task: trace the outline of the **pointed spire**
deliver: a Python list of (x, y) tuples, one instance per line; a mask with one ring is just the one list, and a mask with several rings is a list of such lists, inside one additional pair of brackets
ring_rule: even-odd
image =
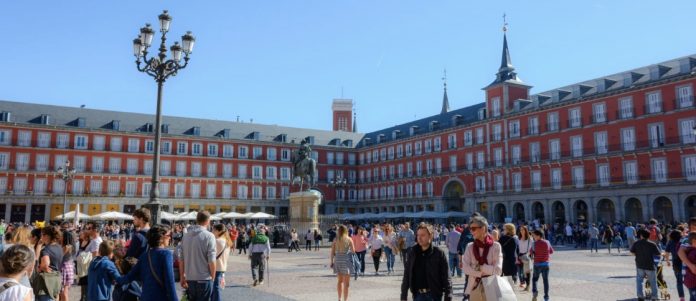
[(445, 113), (449, 112), (449, 105), (447, 91), (447, 77), (446, 70), (445, 68), (443, 79), (442, 77), (444, 88), (444, 92), (442, 105), (441, 114), (445, 114)]
[(517, 76), (515, 69), (511, 61), (506, 34), (508, 29), (508, 24), (506, 21), (506, 16), (504, 13), (503, 17), (504, 21), (503, 29), (503, 46), (500, 67), (496, 76), (496, 80), (490, 85), (501, 83), (507, 81), (515, 81), (519, 83), (519, 84), (523, 84), (521, 80)]
[(353, 127), (352, 132), (355, 133), (357, 132), (356, 114), (354, 111), (353, 122)]

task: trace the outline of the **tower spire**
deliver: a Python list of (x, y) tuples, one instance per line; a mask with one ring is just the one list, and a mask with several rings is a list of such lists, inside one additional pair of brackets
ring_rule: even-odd
[(444, 74), (442, 79), (443, 81), (444, 91), (442, 105), (441, 114), (445, 114), (445, 113), (449, 112), (449, 105), (447, 91), (447, 78), (446, 69), (444, 69)]
[(508, 24), (506, 20), (506, 16), (504, 13), (503, 18), (503, 25), (502, 29), (503, 33), (503, 46), (501, 58), (501, 63), (494, 82), (490, 85), (501, 83), (510, 80), (522, 83), (522, 81), (518, 78), (513, 65), (512, 64), (507, 39)]
[(352, 132), (354, 133), (358, 132), (357, 131), (356, 114), (354, 110), (353, 115), (353, 127)]

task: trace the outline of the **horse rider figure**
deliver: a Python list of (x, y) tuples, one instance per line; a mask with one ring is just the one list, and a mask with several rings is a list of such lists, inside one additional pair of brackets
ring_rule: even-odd
[(311, 148), (305, 138), (301, 142), (300, 146), (297, 153), (298, 155), (295, 162), (294, 163), (295, 168), (300, 168), (299, 164), (304, 160), (310, 157), (311, 152)]
[(303, 139), (298, 150), (293, 151), (292, 161), (294, 169), (293, 174), (293, 185), (295, 182), (294, 178), (299, 178), (300, 182), (300, 190), (302, 190), (304, 181), (306, 179), (309, 185), (307, 189), (311, 188), (314, 184), (314, 177), (316, 174), (316, 161), (311, 158), (311, 148), (307, 140)]

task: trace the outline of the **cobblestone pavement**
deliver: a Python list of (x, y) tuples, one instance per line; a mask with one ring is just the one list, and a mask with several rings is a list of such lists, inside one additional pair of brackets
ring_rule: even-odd
[[(328, 265), (328, 249), (324, 248), (319, 251), (305, 251), (288, 253), (285, 249), (274, 249), (269, 262), (270, 274), (263, 285), (252, 287), (252, 283), (248, 257), (236, 255), (231, 256), (226, 277), (227, 286), (223, 292), (224, 300), (309, 300), (314, 301), (337, 300), (336, 289), (336, 279)], [(577, 250), (560, 246), (553, 255), (550, 276), (550, 300), (636, 300), (634, 258), (624, 251), (620, 255), (613, 253), (609, 255), (606, 250), (591, 254), (586, 250)], [(371, 258), (367, 258), (366, 275), (357, 280), (351, 279), (349, 300), (371, 301), (384, 300), (398, 300), (403, 269), (402, 264), (397, 256), (396, 272), (393, 276), (380, 275), (375, 277)], [(669, 287), (673, 300), (678, 300), (673, 273), (671, 267), (665, 267), (664, 275)], [(461, 300), (464, 282), (463, 278), (453, 278), (455, 300)], [(517, 291), (518, 300), (525, 301), (532, 300), (531, 292)], [(71, 300), (78, 300), (79, 288), (74, 286)], [(543, 293), (542, 282), (539, 278), (540, 297)], [(380, 269), (386, 269), (386, 263), (382, 263)]]

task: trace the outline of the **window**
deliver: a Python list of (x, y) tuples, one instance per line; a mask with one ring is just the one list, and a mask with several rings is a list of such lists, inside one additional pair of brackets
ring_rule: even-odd
[(485, 168), (485, 156), (484, 152), (480, 151), (481, 152), (477, 152), (477, 167), (478, 169), (482, 169)]
[(649, 132), (649, 136), (650, 146), (653, 148), (661, 147), (664, 146), (664, 138), (663, 127), (661, 123), (656, 123), (658, 124), (651, 124), (648, 126)]
[(483, 144), (484, 142), (484, 129), (482, 128), (477, 128), (476, 131), (476, 143), (479, 144)]
[(14, 181), (13, 188), (13, 193), (16, 195), (25, 195), (27, 188), (27, 179), (25, 178), (15, 178)]
[[(396, 146), (396, 152), (397, 158), (402, 158), (403, 156), (403, 145), (401, 144)], [(350, 153), (349, 156), (351, 155)], [(351, 165), (353, 165), (352, 163)], [(354, 154), (353, 155), (354, 157)]]
[(146, 175), (152, 175), (153, 171), (153, 160), (145, 160), (143, 166), (143, 173)]
[(582, 126), (582, 120), (580, 108), (574, 108), (569, 110), (569, 126), (570, 128), (574, 128)]
[(511, 138), (515, 138), (520, 137), (520, 127), (519, 120), (512, 120), (514, 121), (510, 121), (508, 125), (509, 137)]
[(465, 158), (466, 156), (466, 160), (467, 170), (471, 171), (472, 169), (473, 171), (473, 153), (466, 153)]
[[(340, 152), (337, 152), (335, 156), (335, 163), (338, 165), (343, 165), (344, 163), (344, 153)], [(389, 154), (391, 160), (392, 159), (394, 158), (394, 151), (393, 147), (390, 147), (389, 150), (390, 156)]]
[(127, 174), (132, 175), (133, 175), (137, 174), (138, 170), (138, 159), (132, 158), (128, 158), (127, 161)]
[[(433, 161), (431, 159), (427, 159), (429, 160), (426, 160), (426, 174), (428, 175), (432, 175), (433, 167)], [(384, 170), (384, 167), (383, 168)]]
[(562, 188), (562, 173), (560, 168), (556, 168), (551, 170), (551, 176), (552, 188), (557, 190)]
[(69, 134), (65, 133), (59, 133), (58, 135), (57, 133), (56, 147), (59, 148), (63, 149), (68, 148), (69, 140)]
[(422, 176), (422, 161), (417, 161), (416, 164), (416, 176)]
[(560, 160), (561, 156), (560, 145), (560, 141), (559, 139), (549, 140), (549, 155), (551, 160)]
[[(455, 155), (451, 155), (449, 159), (449, 166), (450, 172), (456, 172), (457, 170), (457, 156)], [(399, 175), (401, 175), (402, 169), (402, 165), (399, 165)]]
[(276, 148), (272, 148), (270, 147), (266, 149), (267, 153), (266, 160), (275, 161), (277, 156), (276, 157), (277, 150), (276, 152)]
[(609, 186), (610, 184), (610, 176), (609, 165), (607, 164), (601, 164), (597, 166), (597, 181), (600, 186), (605, 187)]
[(284, 180), (290, 180), (291, 176), (291, 169), (287, 167), (281, 167), (280, 170), (280, 174), (281, 178), (279, 179)]
[(120, 191), (120, 182), (118, 181), (109, 181), (108, 184), (108, 196), (118, 196), (118, 195)]
[(607, 139), (607, 134), (606, 130), (601, 132), (596, 132), (595, 135), (595, 150), (597, 154), (605, 154), (608, 152)]
[(634, 151), (635, 149), (635, 133), (634, 128), (624, 128), (622, 129), (621, 130), (621, 139), (622, 149), (625, 151)]
[(190, 197), (193, 198), (200, 198), (200, 183), (191, 183), (190, 186)]
[(495, 188), (497, 193), (502, 193), (504, 184), (503, 181), (503, 175), (497, 174), (499, 175), (495, 175)]
[(137, 182), (131, 181), (127, 181), (129, 182), (126, 182), (125, 192), (125, 196), (130, 197), (134, 197), (136, 193), (137, 187)]
[(277, 178), (277, 173), (276, 175), (277, 168), (273, 166), (267, 166), (266, 169), (266, 179), (271, 180), (276, 180)]
[(606, 122), (606, 108), (605, 103), (595, 103), (597, 104), (593, 104), (593, 119), (594, 123), (601, 123)]
[(619, 118), (621, 119), (625, 119), (632, 118), (633, 116), (633, 102), (632, 97), (628, 96), (630, 97), (624, 97), (619, 99)]
[(202, 156), (203, 152), (203, 147), (202, 143), (192, 143), (192, 156)]
[(411, 144), (406, 144), (405, 147), (406, 156), (410, 157), (412, 154), (412, 148)]
[[(64, 192), (65, 186), (65, 182), (61, 179), (54, 179), (53, 184), (53, 188), (52, 192), (55, 194), (63, 194)], [(6, 188), (6, 178), (0, 178), (0, 190), (5, 190)]]
[(20, 130), (18, 133), (18, 138), (17, 145), (19, 146), (26, 147), (30, 147), (31, 145), (31, 131), (26, 131)]
[(78, 180), (73, 180), (72, 183), (72, 195), (75, 195), (80, 196), (84, 194), (84, 180), (80, 179)]
[(91, 195), (98, 196), (103, 194), (102, 180), (91, 180), (90, 183), (90, 187), (89, 192)]
[[(422, 142), (415, 142), (415, 155), (420, 155), (422, 154), (421, 143)], [(374, 161), (376, 161), (375, 159)]]
[(176, 183), (175, 186), (174, 197), (177, 198), (183, 198), (185, 197), (186, 189), (186, 184), (184, 183)]
[(206, 196), (208, 199), (212, 199), (216, 198), (216, 184), (214, 183), (208, 183), (206, 186)]
[(176, 176), (179, 177), (185, 177), (187, 173), (187, 162), (185, 161), (177, 161), (176, 164)]
[(684, 176), (688, 181), (696, 181), (696, 156), (687, 156), (683, 159), (684, 161), (683, 166), (684, 166), (683, 170)]
[(217, 163), (213, 162), (209, 162), (208, 164), (207, 162), (207, 177), (211, 177), (212, 178), (217, 176)]
[(92, 172), (95, 173), (103, 173), (104, 159), (103, 157), (92, 157)]
[(109, 159), (109, 172), (114, 174), (122, 172), (121, 171), (121, 158), (113, 158), (113, 157)]
[(558, 131), (559, 129), (559, 116), (558, 112), (551, 112), (547, 114), (547, 131)]
[(239, 164), (241, 165), (238, 165), (238, 178), (243, 178), (241, 179), (247, 178), (247, 165), (243, 164)]
[(244, 159), (248, 158), (248, 147), (246, 146), (239, 146), (239, 148), (238, 153), (239, 153), (238, 157)]
[(0, 170), (7, 170), (9, 166), (10, 159), (9, 158), (9, 153), (0, 153)]
[(256, 185), (255, 184), (252, 188), (252, 198), (256, 200), (258, 200), (262, 198), (262, 186)]
[(495, 141), (501, 141), (502, 139), (502, 129), (501, 124), (494, 124), (492, 127), (493, 135), (492, 140)]
[(19, 171), (27, 171), (29, 167), (29, 154), (27, 153), (19, 153), (17, 154), (16, 155), (16, 164), (15, 169)]
[(662, 112), (662, 102), (661, 95), (660, 91), (654, 91), (656, 92), (647, 93), (646, 96), (646, 107), (647, 105), (646, 112), (648, 114), (652, 114)]
[(261, 147), (253, 147), (253, 159), (262, 159), (263, 148)]
[(518, 172), (512, 174), (512, 186), (514, 190), (515, 188), (515, 192), (519, 192), (522, 191), (522, 174)]
[(576, 166), (572, 168), (573, 176), (573, 181), (576, 188), (583, 188), (584, 186), (584, 167), (582, 166)]
[(477, 193), (485, 193), (486, 189), (486, 184), (485, 177), (483, 176), (477, 176), (475, 182), (475, 188)]
[(159, 171), (161, 176), (169, 176), (171, 173), (171, 162), (167, 160), (164, 160), (160, 162), (160, 171)]
[(49, 155), (47, 154), (37, 154), (36, 159), (36, 170), (39, 171), (47, 171), (49, 166)]
[(472, 133), (470, 130), (464, 132), (464, 140), (465, 146), (470, 146), (473, 144)]
[[(171, 141), (163, 140), (161, 145), (160, 148), (160, 153), (163, 154), (171, 154)], [(162, 190), (161, 187), (160, 190)]]
[(142, 197), (149, 197), (151, 193), (152, 187), (151, 183), (149, 182), (144, 182), (142, 185)]
[(511, 149), (512, 156), (511, 161), (512, 165), (516, 165), (520, 163), (521, 161), (521, 147), (518, 145), (513, 145)]
[(208, 145), (208, 151), (207, 156), (212, 157), (217, 157), (218, 155), (218, 144), (210, 143)]
[(495, 166), (497, 167), (501, 167), (503, 164), (502, 153), (503, 155), (502, 148), (495, 148), (494, 151), (494, 156)]
[(178, 142), (177, 145), (177, 154), (180, 155), (187, 155), (188, 153), (188, 143), (186, 142)]
[(11, 143), (12, 130), (0, 130), (0, 144), (3, 145), (10, 145)]
[(138, 153), (140, 149), (139, 150), (139, 145), (140, 139), (136, 138), (129, 138), (128, 141), (128, 152), (134, 153)]
[(491, 99), (491, 103), (492, 117), (497, 117), (501, 115), (500, 104), (500, 99), (499, 97), (495, 97)]
[(154, 153), (154, 141), (152, 140), (146, 140), (145, 143), (145, 152), (148, 153)]
[(681, 86), (677, 87), (677, 108), (685, 108), (693, 106), (694, 104), (693, 94), (691, 85), (684, 85), (686, 86)]
[(326, 155), (327, 160), (327, 164), (334, 164), (334, 153), (332, 152), (327, 152)]
[(625, 180), (627, 184), (632, 185), (637, 184), (639, 179), (637, 169), (637, 162), (635, 161), (627, 161), (625, 162), (624, 163), (624, 170)]
[(653, 180), (657, 183), (663, 183), (667, 182), (667, 174), (666, 159), (662, 158), (652, 159), (652, 170)]
[(223, 184), (222, 187), (222, 198), (225, 199), (230, 199), (232, 196), (232, 185), (230, 184)]
[(111, 137), (110, 142), (110, 150), (115, 152), (119, 152), (121, 151), (122, 143), (122, 138), (120, 137)]
[(253, 166), (252, 167), (252, 178), (255, 179), (262, 179), (263, 177), (262, 171), (262, 167), (257, 165)]
[[(412, 177), (413, 173), (413, 166), (411, 162), (408, 162), (406, 166), (407, 168), (407, 177)], [(369, 178), (369, 169), (368, 171), (368, 180)]]
[(196, 177), (201, 177), (202, 171), (202, 163), (200, 162), (191, 162), (191, 176)]
[(527, 134), (530, 135), (538, 135), (539, 133), (538, 127), (539, 123), (538, 121), (538, 117), (534, 116), (535, 117), (529, 117), (528, 120), (528, 127)]
[[(39, 132), (38, 135), (38, 147), (41, 147), (46, 148), (50, 147), (51, 135), (51, 133), (47, 132)], [(95, 136), (95, 144), (96, 142), (96, 137), (98, 136)], [(103, 141), (103, 136), (102, 138), (102, 143)]]
[(284, 161), (290, 161), (291, 157), (291, 151), (288, 149), (281, 149), (281, 160)]
[(441, 138), (439, 137), (435, 137), (433, 140), (433, 147), (435, 152), (437, 152), (441, 151)]
[(448, 149), (456, 149), (457, 147), (457, 145), (456, 134), (451, 134), (449, 135), (448, 136)]
[(687, 119), (689, 120), (680, 120), (679, 122), (680, 130), (680, 134), (682, 143), (687, 144), (695, 143), (696, 141), (696, 136), (694, 136), (694, 129), (696, 122), (696, 120), (692, 119)]
[(234, 146), (229, 144), (225, 144), (224, 146), (223, 144), (223, 157), (226, 158), (232, 158), (233, 156), (234, 150)]
[(572, 138), (571, 136), (572, 156), (575, 158), (582, 157), (583, 153), (582, 144), (582, 136), (573, 136)]
[(542, 190), (541, 189), (541, 171), (531, 171), (531, 175), (532, 189), (536, 191)]
[(530, 162), (535, 163), (540, 161), (541, 159), (541, 155), (540, 146), (539, 142), (533, 142), (529, 144), (530, 158)]
[(275, 199), (277, 198), (276, 193), (276, 187), (272, 186), (267, 186), (266, 189), (266, 199)]

